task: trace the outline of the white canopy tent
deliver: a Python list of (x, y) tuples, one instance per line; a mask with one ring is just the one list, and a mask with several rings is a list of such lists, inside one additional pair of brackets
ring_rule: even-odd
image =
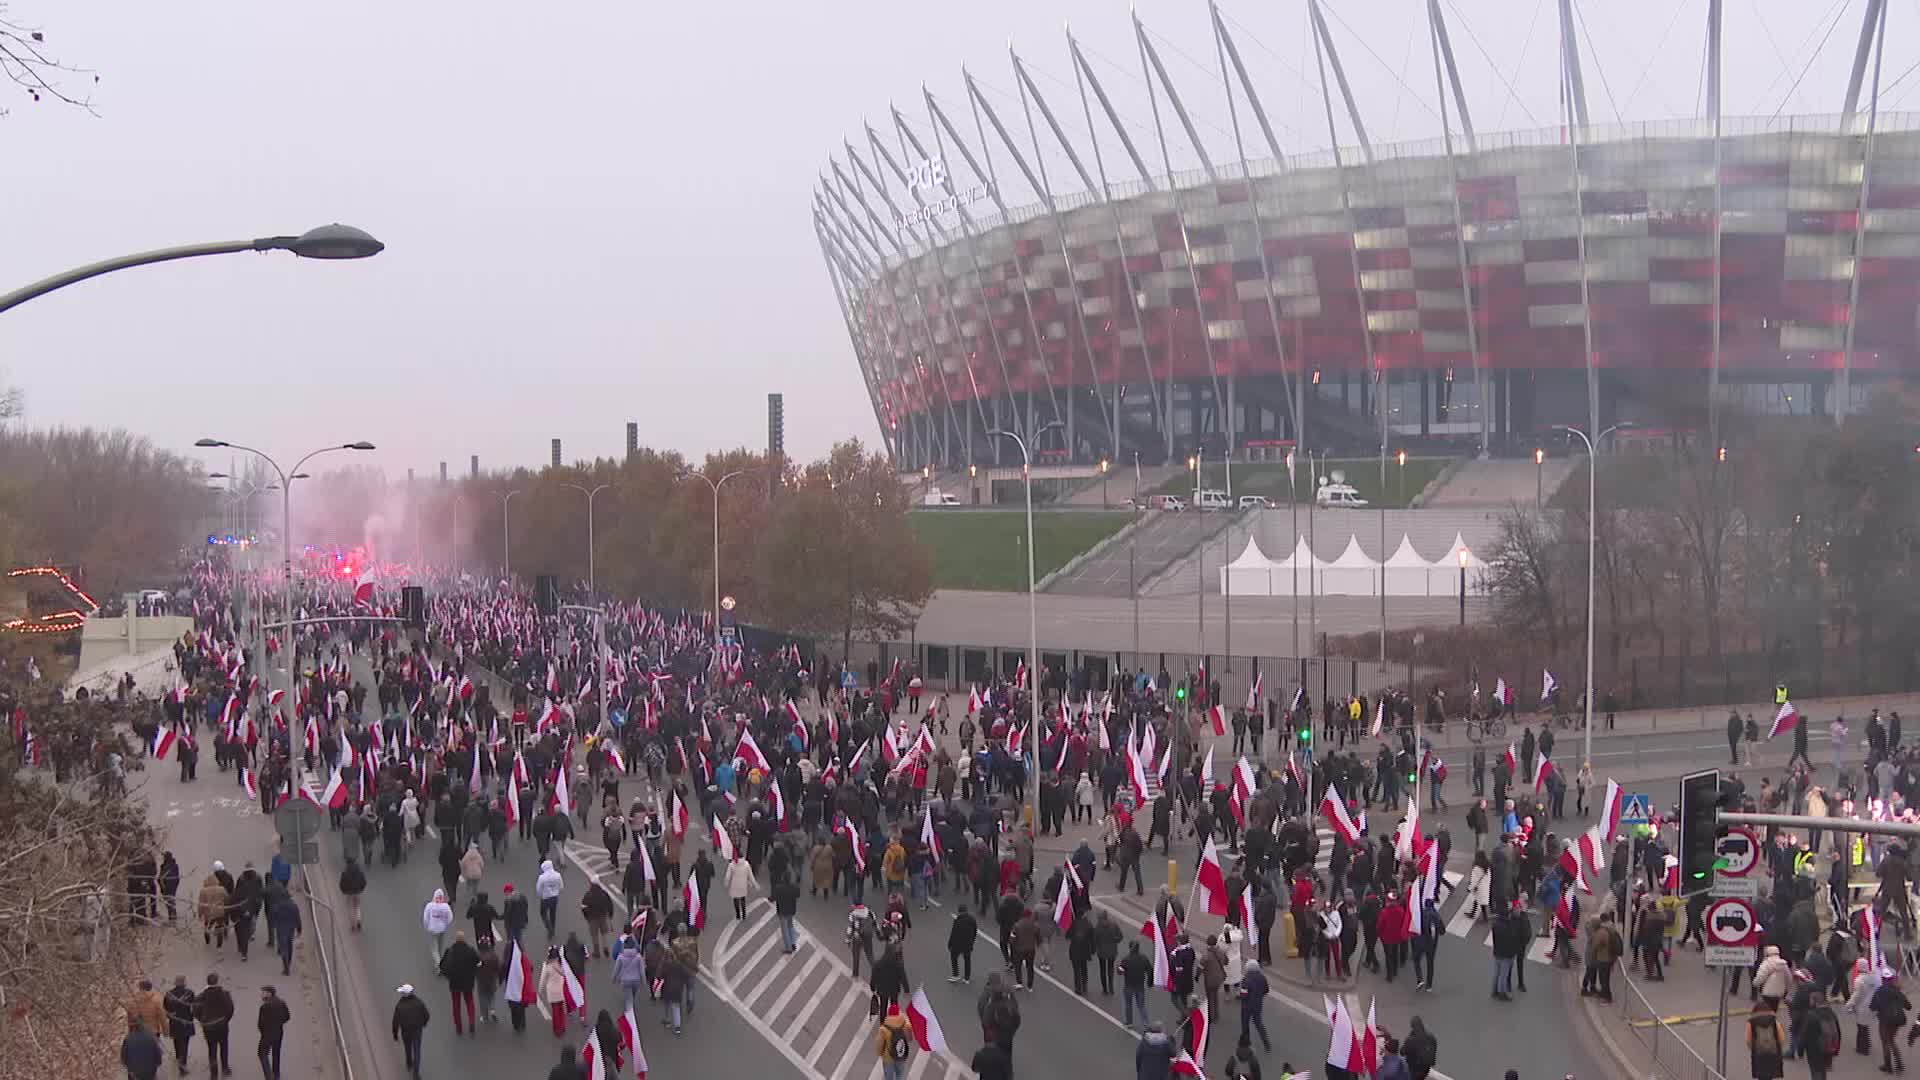
[(1273, 570), (1276, 564), (1261, 551), (1255, 539), (1250, 536), (1242, 554), (1231, 563), (1221, 568), (1221, 587), (1224, 594), (1236, 596), (1275, 596)]
[(1433, 564), (1428, 574), (1428, 595), (1451, 597), (1459, 595), (1461, 587), (1461, 566), (1466, 568), (1466, 589), (1469, 596), (1484, 593), (1488, 565), (1467, 546), (1462, 535), (1456, 533), (1456, 537), (1445, 556)]
[(1272, 596), (1294, 596), (1297, 582), (1298, 595), (1306, 596), (1321, 589), (1319, 579), (1315, 577), (1327, 564), (1315, 556), (1304, 537), (1299, 537), (1293, 552), (1286, 558), (1275, 563), (1271, 572)]
[(1384, 564), (1384, 576), (1387, 595), (1391, 597), (1420, 597), (1430, 595), (1430, 577), (1435, 564), (1418, 554), (1408, 536), (1403, 535), (1400, 545)]
[(1322, 594), (1332, 596), (1378, 596), (1380, 564), (1366, 555), (1356, 536), (1352, 536), (1347, 547), (1340, 556), (1324, 565), (1320, 580)]

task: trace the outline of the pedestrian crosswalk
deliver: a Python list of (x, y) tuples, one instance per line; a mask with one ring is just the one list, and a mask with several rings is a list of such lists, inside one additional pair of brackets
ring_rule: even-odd
[[(702, 982), (741, 1012), (748, 1024), (781, 1047), (785, 1056), (811, 1080), (883, 1080), (874, 1041), (875, 1021), (869, 1014), (870, 990), (864, 976), (856, 979), (840, 954), (796, 924), (794, 952), (786, 952), (772, 903), (763, 899), (751, 903), (746, 920), (732, 920), (729, 902), (722, 896), (710, 898), (708, 932), (703, 937)], [(580, 841), (569, 841), (564, 848), (567, 859), (584, 874), (600, 882), (620, 902), (619, 877), (605, 851)], [(914, 1049), (906, 1080), (965, 1080), (973, 1075), (970, 1066), (950, 1052), (930, 1053)]]
[[(869, 1015), (870, 991), (864, 978), (854, 978), (849, 966), (824, 943), (796, 925), (795, 949), (786, 952), (772, 903), (761, 900), (750, 907), (747, 919), (729, 924), (719, 935), (712, 975), (749, 1014), (768, 1027), (806, 1062), (816, 1076), (836, 1080), (864, 1080), (881, 1077), (881, 1066), (873, 1045), (874, 1020)], [(969, 1066), (950, 1053), (929, 1053), (916, 1050), (908, 1068), (908, 1080), (961, 1080), (972, 1075)]]
[[(1439, 909), (1445, 921), (1446, 935), (1453, 939), (1479, 945), (1491, 952), (1491, 927), (1483, 913), (1477, 917), (1468, 889), (1463, 886), (1463, 874), (1450, 870), (1443, 873), (1444, 879), (1452, 889), (1443, 891)], [(1525, 955), (1527, 961), (1544, 965), (1550, 963), (1553, 939), (1551, 935), (1543, 937), (1537, 935), (1531, 939)]]

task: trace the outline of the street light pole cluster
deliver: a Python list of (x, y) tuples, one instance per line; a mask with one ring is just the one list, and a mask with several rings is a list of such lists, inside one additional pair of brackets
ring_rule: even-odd
[[(989, 437), (1004, 437), (1014, 440), (1021, 453), (1024, 478), (1029, 607), (1028, 687), (1030, 710), (1029, 736), (1031, 743), (1033, 765), (1030, 769), (1029, 810), (1033, 827), (1038, 829), (1039, 817), (1038, 797), (1039, 793), (1040, 672), (1037, 653), (1037, 610), (1031, 463), (1028, 442), (1013, 431), (995, 429), (987, 432)], [(1064, 426), (1058, 421), (1052, 421), (1031, 433), (1034, 441), (1051, 428)]]
[(720, 576), (720, 521), (718, 511), (720, 490), (728, 481), (754, 470), (741, 469), (724, 474), (717, 482), (702, 472), (690, 472), (687, 477), (702, 480), (709, 486), (712, 497), (712, 546), (714, 642), (719, 643), (721, 615)]
[[(1616, 431), (1633, 427), (1632, 422), (1622, 422), (1604, 429), (1594, 438), (1579, 428), (1569, 425), (1555, 425), (1554, 429), (1580, 439), (1588, 452), (1590, 469), (1588, 497), (1588, 521), (1589, 525), (1586, 606), (1584, 715), (1584, 750), (1583, 763), (1590, 765), (1592, 757), (1594, 698), (1593, 678), (1595, 643), (1595, 557), (1597, 542), (1596, 494), (1597, 482), (1597, 459), (1596, 444), (1605, 441), (1606, 437)], [(1536, 449), (1536, 462), (1541, 461), (1542, 453)]]

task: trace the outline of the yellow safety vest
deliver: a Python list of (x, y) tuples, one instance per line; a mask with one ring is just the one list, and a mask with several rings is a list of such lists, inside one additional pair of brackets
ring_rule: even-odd
[(1774, 703), (1777, 705), (1784, 705), (1788, 700), (1788, 692), (1784, 685), (1777, 685), (1775, 693), (1775, 698)]
[(1854, 836), (1851, 851), (1853, 865), (1858, 866), (1864, 864), (1864, 838), (1860, 836)]

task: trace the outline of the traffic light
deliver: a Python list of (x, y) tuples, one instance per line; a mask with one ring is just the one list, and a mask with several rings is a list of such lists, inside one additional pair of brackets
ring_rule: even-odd
[(1704, 891), (1713, 885), (1716, 840), (1721, 831), (1717, 818), (1720, 796), (1719, 772), (1716, 768), (1685, 775), (1680, 781), (1679, 864), (1679, 893), (1684, 896)]
[(1175, 686), (1174, 696), (1176, 701), (1185, 701), (1187, 694), (1187, 686), (1183, 683)]

